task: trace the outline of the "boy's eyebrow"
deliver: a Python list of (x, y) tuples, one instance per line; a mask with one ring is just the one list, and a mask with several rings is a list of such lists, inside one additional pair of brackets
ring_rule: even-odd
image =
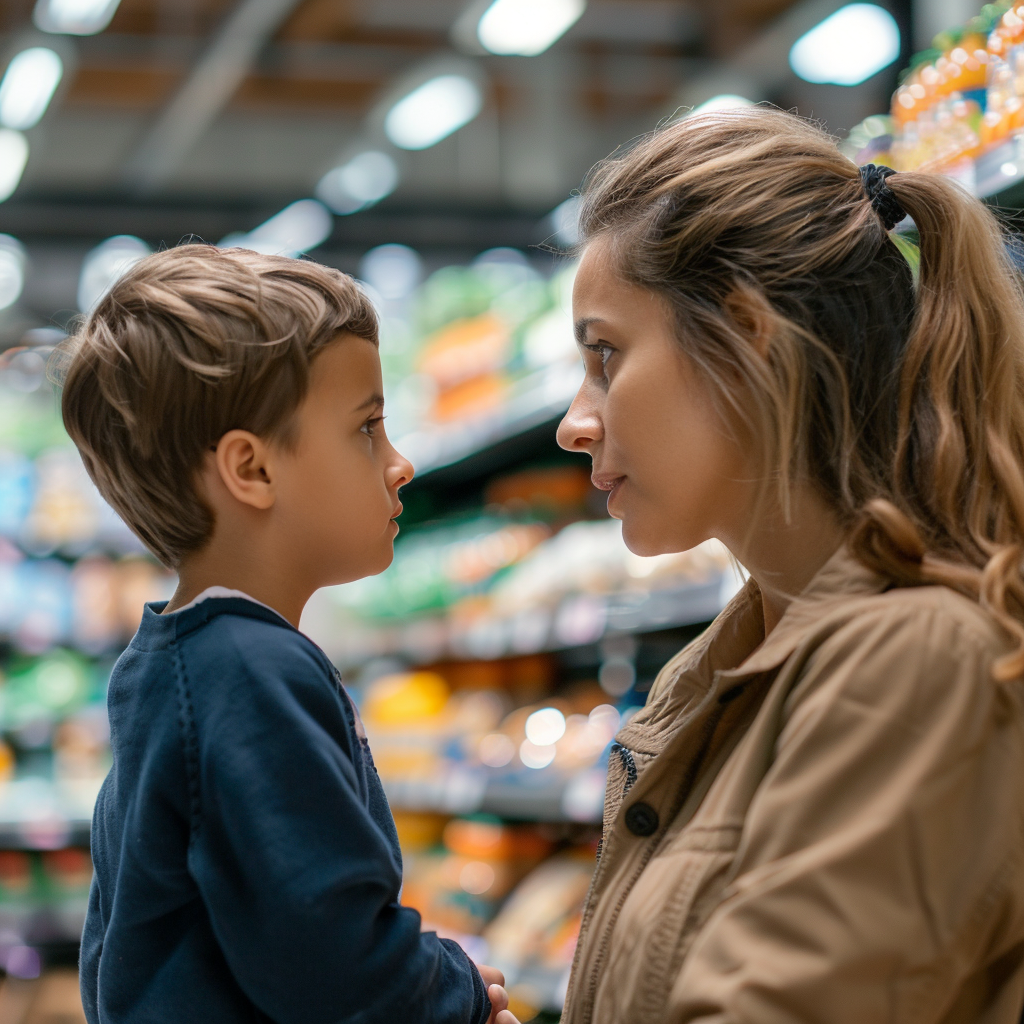
[(369, 398), (356, 408), (357, 412), (367, 409), (384, 405), (385, 401), (384, 397), (382, 394), (375, 392)]
[(597, 317), (586, 317), (575, 321), (574, 328), (575, 339), (578, 344), (582, 344), (586, 337), (588, 327), (593, 324), (598, 324), (607, 322)]

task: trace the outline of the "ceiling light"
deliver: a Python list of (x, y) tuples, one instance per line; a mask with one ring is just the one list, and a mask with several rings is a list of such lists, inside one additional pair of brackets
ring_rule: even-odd
[(0, 234), (0, 310), (8, 308), (20, 297), (24, 284), (25, 250), (18, 240), (9, 235)]
[(316, 196), (336, 213), (344, 215), (353, 213), (379, 201), (391, 193), (398, 184), (399, 172), (394, 160), (387, 153), (372, 150), (359, 153), (343, 164), (327, 172), (317, 185)]
[(532, 56), (543, 53), (578, 20), (585, 10), (587, 0), (495, 0), (480, 18), (476, 33), (483, 47), (494, 54)]
[(404, 298), (411, 294), (422, 277), (422, 260), (416, 251), (405, 245), (390, 243), (375, 247), (367, 252), (362, 259), (359, 270), (359, 277), (376, 290), (384, 299), (395, 300)]
[(22, 130), (33, 127), (43, 115), (63, 74), (63, 64), (58, 54), (47, 47), (32, 47), (17, 54), (10, 62), (0, 84), (0, 124), (8, 128)]
[(444, 74), (429, 80), (396, 102), (385, 117), (384, 128), (389, 140), (401, 149), (420, 150), (434, 145), (472, 120), (480, 111), (482, 104), (481, 90), (476, 83), (461, 74)]
[(0, 128), (0, 202), (4, 201), (12, 194), (19, 184), (28, 158), (29, 148), (26, 138), (20, 132)]
[(806, 81), (851, 86), (861, 83), (894, 62), (900, 56), (901, 42), (899, 29), (891, 14), (875, 4), (854, 3), (842, 7), (798, 39), (790, 50), (789, 63), (795, 73)]
[(754, 105), (753, 101), (736, 94), (720, 94), (713, 97), (696, 106), (690, 111), (690, 115), (709, 112), (749, 107)]
[(579, 218), (582, 198), (577, 194), (565, 200), (552, 211), (549, 217), (556, 239), (563, 248), (572, 248), (577, 245), (580, 239)]
[(118, 235), (107, 239), (89, 252), (84, 259), (80, 274), (77, 296), (78, 306), (83, 313), (90, 313), (116, 282), (128, 269), (152, 251), (142, 239), (129, 235)]
[(79, 35), (89, 35), (98, 33), (105, 29), (111, 20), (119, 4), (119, 0), (37, 0), (33, 15), (33, 19), (37, 27), (46, 32)]
[(294, 202), (248, 233), (234, 233), (221, 240), (219, 246), (223, 248), (240, 247), (271, 255), (297, 256), (314, 248), (327, 239), (333, 231), (333, 217), (324, 204), (314, 199), (305, 199)]

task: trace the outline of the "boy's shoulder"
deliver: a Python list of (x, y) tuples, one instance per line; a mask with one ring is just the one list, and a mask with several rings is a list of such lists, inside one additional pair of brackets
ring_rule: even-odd
[(336, 698), (340, 694), (336, 671), (319, 647), (272, 609), (246, 598), (211, 597), (190, 608), (166, 616), (167, 623), (157, 623), (163, 630), (188, 687), (197, 698), (196, 690), (209, 695), (228, 694), (240, 685), (252, 697), (257, 690), (284, 688), (291, 692), (306, 689)]

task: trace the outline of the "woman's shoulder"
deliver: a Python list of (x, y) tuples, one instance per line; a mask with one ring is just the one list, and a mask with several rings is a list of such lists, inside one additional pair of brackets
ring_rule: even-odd
[(839, 615), (850, 632), (869, 631), (874, 632), (881, 628), (914, 640), (920, 649), (948, 650), (951, 644), (963, 643), (980, 652), (989, 652), (995, 658), (1007, 653), (1013, 646), (1009, 635), (992, 613), (976, 601), (946, 586), (929, 585), (913, 587), (894, 587), (877, 594), (868, 595), (850, 603), (849, 609)]
[(895, 680), (904, 692), (947, 693), (954, 691), (983, 691), (992, 696), (998, 687), (992, 674), (995, 663), (1014, 649), (1014, 640), (994, 616), (980, 604), (949, 587), (933, 586), (893, 588), (847, 601), (824, 616), (804, 647), (802, 676), (813, 675), (819, 679), (838, 674), (845, 679), (844, 689), (890, 690)]

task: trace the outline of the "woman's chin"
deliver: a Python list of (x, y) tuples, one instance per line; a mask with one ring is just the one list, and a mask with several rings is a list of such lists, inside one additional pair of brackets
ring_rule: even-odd
[(637, 526), (634, 520), (621, 516), (623, 525), (622, 535), (625, 545), (633, 554), (644, 557), (648, 557), (664, 553), (669, 550), (656, 536), (652, 536), (649, 531)]
[(640, 557), (651, 557), (664, 554), (686, 551), (698, 545), (702, 541), (679, 536), (677, 531), (670, 533), (660, 531), (638, 521), (639, 517), (615, 516), (622, 519), (622, 534), (624, 543), (630, 552)]

